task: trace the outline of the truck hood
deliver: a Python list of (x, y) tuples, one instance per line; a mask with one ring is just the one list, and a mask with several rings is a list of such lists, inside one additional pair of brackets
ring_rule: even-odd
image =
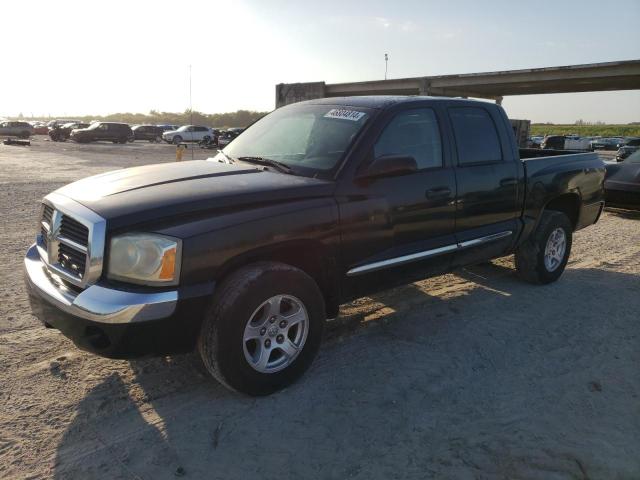
[(131, 225), (160, 219), (167, 220), (177, 216), (210, 213), (263, 206), (270, 203), (324, 197), (333, 195), (334, 182), (280, 173), (246, 164), (225, 164), (214, 161), (197, 160), (144, 166), (115, 171), (87, 178), (62, 187), (56, 193), (66, 196), (86, 206), (107, 220), (109, 229), (117, 229)]

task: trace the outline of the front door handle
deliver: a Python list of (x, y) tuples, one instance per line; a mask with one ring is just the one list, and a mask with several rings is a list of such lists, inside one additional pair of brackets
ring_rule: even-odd
[(517, 185), (518, 181), (517, 178), (513, 177), (508, 177), (510, 178), (505, 178), (500, 181), (500, 186), (503, 187)]
[(451, 189), (447, 187), (440, 187), (438, 188), (430, 189), (426, 191), (426, 197), (433, 200), (436, 199), (442, 199), (450, 197), (451, 193)]

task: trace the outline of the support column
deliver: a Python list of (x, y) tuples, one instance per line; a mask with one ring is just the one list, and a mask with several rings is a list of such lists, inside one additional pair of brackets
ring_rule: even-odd
[(427, 96), (431, 95), (430, 82), (427, 78), (421, 78), (419, 84), (419, 95), (422, 95)]
[(306, 100), (316, 99), (325, 97), (325, 82), (308, 82), (310, 83), (276, 84), (276, 108), (286, 105)]

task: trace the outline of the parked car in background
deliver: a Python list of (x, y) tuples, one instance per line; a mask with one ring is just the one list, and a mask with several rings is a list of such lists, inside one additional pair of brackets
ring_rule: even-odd
[(575, 135), (566, 135), (564, 141), (564, 150), (579, 150), (586, 151), (590, 150), (591, 143), (592, 139), (589, 137), (582, 137)]
[(164, 124), (166, 125), (156, 125), (161, 128), (163, 132), (168, 131), (172, 131), (177, 130), (181, 127), (178, 125), (168, 125)]
[(591, 138), (587, 137), (581, 137), (577, 135), (549, 135), (544, 137), (540, 147), (544, 149), (560, 150), (589, 151), (591, 148)]
[(46, 124), (48, 128), (59, 126), (70, 123), (80, 123), (80, 121), (79, 120), (65, 119), (56, 119), (50, 121)]
[(224, 131), (221, 131), (218, 137), (218, 148), (222, 148), (226, 146), (239, 135), (245, 130), (242, 128), (231, 128)]
[(529, 138), (528, 143), (528, 147), (531, 148), (541, 148), (541, 145), (545, 137), (541, 136), (533, 136)]
[(48, 133), (48, 128), (46, 124), (46, 123), (39, 121), (35, 121), (33, 122), (29, 122), (32, 126), (34, 130), (33, 134), (36, 135), (47, 135)]
[(640, 209), (640, 149), (619, 163), (606, 164), (606, 178), (604, 184), (607, 205), (627, 208)]
[(167, 131), (163, 133), (162, 137), (167, 143), (179, 144), (183, 142), (196, 142), (212, 140), (214, 136), (212, 129), (208, 127), (195, 125), (186, 125), (172, 131)]
[(163, 139), (162, 134), (163, 136), (164, 131), (161, 126), (151, 125), (136, 125), (132, 129), (134, 136), (134, 140), (146, 140), (152, 142), (161, 142)]
[(87, 128), (77, 129), (71, 131), (70, 138), (79, 143), (83, 143), (97, 141), (110, 141), (114, 143), (126, 143), (133, 140), (134, 136), (133, 132), (128, 124), (112, 122), (95, 122)]
[(220, 148), (218, 143), (220, 135), (220, 130), (216, 128), (212, 129), (212, 135), (213, 135), (211, 139), (205, 139), (199, 142), (200, 147), (210, 149), (215, 149)]
[(30, 137), (34, 132), (34, 128), (29, 123), (22, 121), (5, 121), (0, 123), (0, 136), (21, 138), (25, 139)]
[(546, 135), (543, 140), (540, 147), (541, 149), (564, 150), (564, 143), (565, 137), (561, 135)]
[(627, 137), (623, 139), (623, 141), (617, 144), (617, 148), (620, 148), (628, 145), (632, 146), (636, 146), (640, 145), (640, 138), (636, 137)]
[(621, 162), (632, 154), (639, 150), (640, 150), (640, 138), (634, 138), (626, 140), (625, 144), (621, 145), (616, 154), (616, 161)]
[(624, 142), (622, 138), (617, 137), (615, 138), (600, 138), (592, 140), (590, 144), (590, 150), (594, 151), (597, 150), (618, 150), (618, 144)]
[(336, 317), (341, 304), (386, 289), (514, 253), (516, 270), (521, 279), (536, 284), (550, 284), (561, 277), (570, 255), (573, 233), (597, 222), (603, 208), (605, 166), (596, 153), (563, 154), (535, 149), (519, 150), (509, 120), (499, 104), (447, 98), (374, 96), (312, 100), (282, 107), (260, 119), (211, 160), (156, 164), (103, 174), (62, 187), (44, 198), (36, 239), (23, 260), (32, 310), (45, 326), (56, 328), (82, 348), (107, 356), (121, 358), (148, 353), (164, 355), (197, 348), (208, 371), (225, 385), (251, 395), (266, 395), (293, 383), (311, 364), (319, 349), (326, 319)]
[(77, 122), (72, 122), (63, 125), (59, 125), (48, 129), (48, 135), (52, 141), (59, 141), (63, 142), (69, 139), (72, 131), (75, 129), (82, 129), (87, 128), (91, 125), (87, 123)]

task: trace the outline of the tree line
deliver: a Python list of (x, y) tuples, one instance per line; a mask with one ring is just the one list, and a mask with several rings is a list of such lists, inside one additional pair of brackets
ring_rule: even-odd
[(531, 136), (558, 135), (563, 135), (576, 134), (580, 136), (624, 137), (640, 137), (640, 125), (632, 123), (628, 124), (571, 124), (555, 124), (547, 123), (545, 124), (532, 124), (530, 131)]
[(208, 114), (196, 111), (186, 110), (181, 113), (175, 112), (163, 112), (152, 110), (148, 113), (115, 113), (103, 116), (97, 115), (69, 116), (68, 118), (74, 120), (79, 120), (88, 123), (94, 121), (107, 121), (127, 123), (131, 125), (136, 124), (155, 124), (184, 125), (191, 124), (208, 126), (218, 128), (246, 127), (269, 112), (263, 112), (244, 110), (238, 110), (234, 112)]

